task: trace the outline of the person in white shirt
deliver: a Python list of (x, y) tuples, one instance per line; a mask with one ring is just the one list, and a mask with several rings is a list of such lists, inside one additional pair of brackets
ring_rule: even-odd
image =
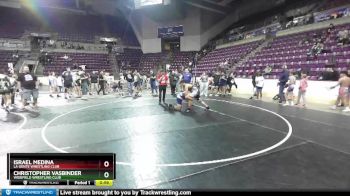
[(262, 91), (264, 84), (264, 79), (263, 75), (259, 72), (258, 72), (255, 79), (256, 83), (256, 92), (257, 100), (262, 99)]
[(203, 72), (200, 78), (200, 95), (206, 97), (208, 96), (208, 85), (209, 81), (208, 78), (209, 80), (207, 73), (205, 72)]
[(49, 80), (50, 93), (50, 97), (53, 97), (53, 93), (54, 94), (56, 93), (57, 95), (55, 96), (60, 97), (58, 92), (57, 91), (57, 82), (58, 84), (57, 79), (55, 73), (56, 72), (51, 72), (48, 78)]
[(63, 79), (62, 76), (59, 75), (57, 78), (58, 95), (59, 94), (64, 92), (63, 89), (63, 85), (64, 87), (63, 83)]
[[(6, 73), (5, 69), (4, 69), (0, 71), (0, 97), (3, 99), (0, 99), (1, 102), (4, 107), (5, 111), (8, 113), (10, 112), (11, 98), (11, 83), (9, 77)], [(6, 120), (5, 117), (4, 120)]]
[(285, 106), (289, 106), (287, 105), (291, 106), (294, 105), (294, 89), (296, 82), (296, 78), (291, 71), (289, 74), (289, 79), (286, 85), (287, 85), (287, 91), (285, 97), (287, 98), (288, 104), (287, 102), (283, 105)]

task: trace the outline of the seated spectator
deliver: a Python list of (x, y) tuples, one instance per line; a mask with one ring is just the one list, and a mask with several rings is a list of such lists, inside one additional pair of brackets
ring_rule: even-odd
[(349, 31), (347, 30), (342, 30), (344, 31), (339, 31), (337, 35), (337, 40), (338, 44), (345, 45), (349, 43)]
[(318, 55), (322, 53), (328, 52), (328, 50), (325, 50), (324, 45), (322, 42), (318, 42), (316, 43), (315, 43), (309, 51), (307, 55), (312, 57), (316, 57)]
[(315, 56), (316, 52), (317, 52), (318, 44), (319, 43), (315, 43), (311, 48), (307, 54), (307, 56)]
[(316, 49), (316, 53), (317, 55), (323, 53), (324, 49), (324, 44), (321, 42), (320, 41), (317, 45)]
[(326, 35), (327, 33), (327, 38), (329, 38), (334, 30), (335, 28), (333, 24), (334, 23), (331, 23), (327, 30)]

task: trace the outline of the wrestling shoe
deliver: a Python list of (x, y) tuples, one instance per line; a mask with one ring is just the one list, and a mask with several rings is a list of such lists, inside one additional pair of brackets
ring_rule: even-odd
[(350, 112), (350, 108), (348, 107), (343, 110), (341, 111), (344, 112)]

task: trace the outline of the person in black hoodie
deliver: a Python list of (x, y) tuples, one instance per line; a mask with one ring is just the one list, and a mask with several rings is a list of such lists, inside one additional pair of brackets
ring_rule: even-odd
[(238, 86), (237, 85), (234, 78), (235, 77), (233, 72), (231, 72), (228, 77), (227, 79), (227, 83), (228, 87), (226, 90), (229, 95), (231, 95), (232, 88), (233, 84), (236, 88), (236, 90)]
[(134, 77), (131, 71), (130, 70), (125, 74), (125, 78), (127, 82), (127, 84), (129, 96), (132, 96), (133, 91), (133, 87)]
[(282, 69), (283, 69), (279, 78), (279, 84), (278, 82), (279, 88), (279, 103), (282, 103), (286, 101), (283, 91), (284, 91), (284, 89), (289, 77), (289, 71), (287, 69), (287, 65), (283, 65)]
[(256, 79), (255, 81), (256, 77), (256, 70), (253, 70), (252, 75), (252, 79), (253, 91), (253, 95), (248, 99), (253, 99), (253, 98), (256, 94)]
[(99, 75), (98, 81), (99, 81), (100, 88), (97, 93), (99, 94), (102, 90), (103, 91), (103, 95), (106, 95), (105, 91), (105, 87), (106, 81), (105, 75), (103, 71), (101, 71)]
[(91, 95), (97, 92), (98, 90), (98, 75), (96, 71), (93, 71), (90, 77), (90, 93)]
[(171, 95), (176, 96), (175, 92), (176, 88), (176, 85), (179, 78), (178, 79), (178, 74), (176, 72), (172, 71), (171, 70), (169, 74), (170, 76), (170, 81), (171, 91)]

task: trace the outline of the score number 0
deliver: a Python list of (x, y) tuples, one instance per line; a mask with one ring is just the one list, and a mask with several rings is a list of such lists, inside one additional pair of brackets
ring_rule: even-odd
[[(104, 162), (104, 166), (105, 168), (109, 167), (109, 162), (107, 161)], [(109, 172), (105, 172), (104, 175), (105, 178), (108, 178), (109, 176)]]

